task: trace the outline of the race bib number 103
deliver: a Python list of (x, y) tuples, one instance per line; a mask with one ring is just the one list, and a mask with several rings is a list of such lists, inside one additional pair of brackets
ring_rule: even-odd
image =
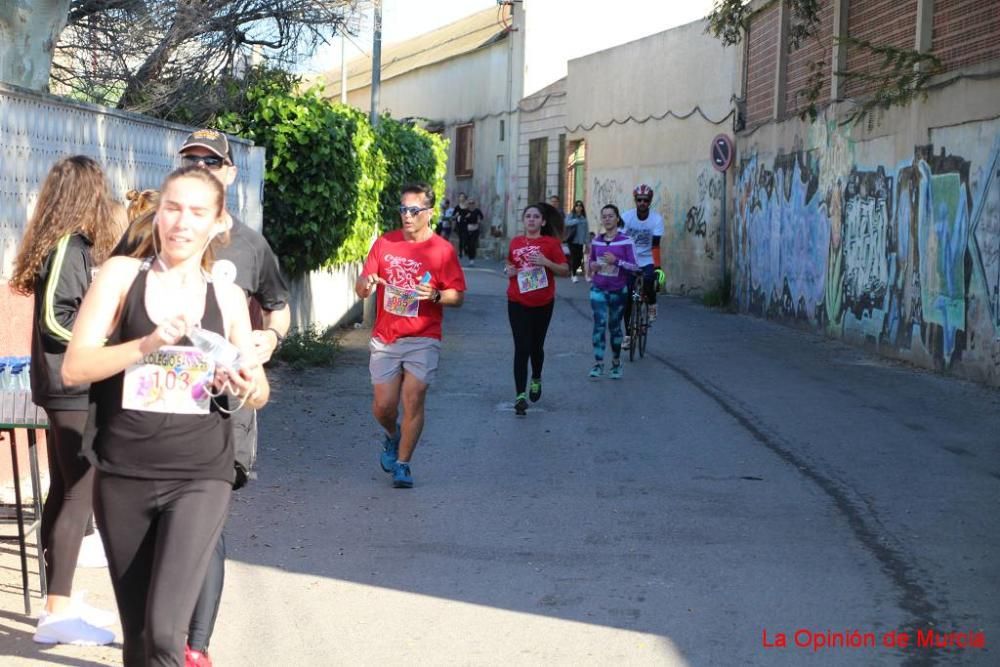
[(123, 383), (122, 408), (142, 411), (179, 414), (208, 414), (211, 400), (209, 390), (214, 374), (214, 363), (198, 348), (187, 346), (164, 346), (157, 351), (147, 355), (138, 363), (126, 369)]

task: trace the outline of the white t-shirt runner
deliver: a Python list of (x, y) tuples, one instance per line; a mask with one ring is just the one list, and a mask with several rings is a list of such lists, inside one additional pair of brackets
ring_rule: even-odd
[(636, 262), (640, 267), (653, 264), (652, 243), (654, 236), (662, 237), (664, 233), (664, 224), (662, 216), (650, 208), (646, 220), (639, 220), (636, 209), (632, 209), (622, 213), (622, 219), (624, 223), (624, 233), (633, 239)]

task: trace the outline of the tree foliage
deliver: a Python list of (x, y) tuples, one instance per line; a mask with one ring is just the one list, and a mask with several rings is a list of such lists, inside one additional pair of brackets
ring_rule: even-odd
[[(382, 190), (380, 201), (381, 218), (387, 226), (398, 225), (399, 192), (408, 182), (421, 181), (432, 184), (438, 204), (443, 200), (445, 188), (445, 173), (447, 162), (447, 142), (439, 136), (407, 123), (395, 120), (387, 115), (383, 115), (376, 129), (377, 146), (385, 158), (388, 170), (386, 187)], [(435, 219), (439, 213), (434, 210)]]
[[(903, 49), (854, 38), (819, 34), (820, 21), (819, 12), (825, 0), (770, 0), (754, 8), (749, 0), (715, 0), (712, 12), (708, 15), (706, 31), (718, 38), (726, 46), (739, 44), (748, 33), (755, 18), (783, 1), (790, 13), (788, 42), (790, 50), (797, 49), (809, 39), (818, 40), (823, 47), (822, 51), (829, 53), (835, 43), (875, 55), (874, 64), (858, 70), (838, 70), (834, 74), (846, 82), (856, 81), (864, 84), (864, 90), (874, 91), (862, 99), (846, 119), (845, 123), (858, 122), (875, 110), (905, 105), (916, 99), (924, 97), (931, 78), (942, 70), (941, 61), (932, 54), (910, 49)], [(803, 118), (816, 119), (822, 102), (821, 97), (829, 64), (825, 59), (820, 58), (809, 63), (810, 76), (806, 85), (795, 94), (805, 99), (807, 105), (799, 115)]]
[(362, 111), (325, 100), (318, 86), (300, 93), (297, 79), (281, 72), (261, 68), (253, 71), (244, 97), (234, 96), (228, 103), (230, 107), (213, 122), (217, 128), (251, 140), (266, 149), (264, 208), (264, 233), (288, 274), (296, 277), (321, 267), (363, 260), (377, 232), (398, 223), (399, 194), (403, 184), (417, 180), (431, 182), (438, 196), (443, 196), (447, 144), (441, 137), (384, 115), (375, 131)]
[(252, 140), (266, 149), (264, 212), (264, 233), (288, 274), (298, 276), (322, 266), (356, 260), (363, 256), (379, 226), (379, 195), (385, 183), (385, 160), (375, 148), (375, 136), (363, 113), (353, 108), (329, 103), (316, 87), (301, 93), (282, 89), (273, 82), (267, 81), (248, 90), (248, 107), (243, 113), (231, 112), (221, 115), (216, 124), (221, 129)]
[(51, 72), (54, 89), (101, 104), (194, 124), (203, 124), (223, 106), (215, 103), (257, 57), (264, 56), (274, 65), (287, 66), (304, 53), (310, 53), (331, 34), (343, 29), (349, 17), (359, 10), (359, 0), (71, 0), (67, 27), (61, 34)]

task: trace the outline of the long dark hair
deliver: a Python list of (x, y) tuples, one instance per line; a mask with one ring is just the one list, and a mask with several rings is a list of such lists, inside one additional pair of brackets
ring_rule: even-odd
[(524, 215), (529, 209), (534, 208), (540, 212), (546, 224), (541, 227), (540, 232), (541, 235), (552, 236), (561, 239), (564, 233), (564, 224), (563, 217), (559, 210), (546, 202), (538, 202), (527, 206), (522, 213), (522, 220)]
[(586, 218), (586, 211), (584, 203), (580, 200), (576, 200), (574, 204), (572, 212), (575, 216), (576, 212), (576, 207), (579, 206), (581, 210), (581, 215)]
[(43, 183), (37, 203), (21, 244), (9, 285), (18, 294), (27, 295), (33, 294), (35, 281), (47, 256), (54, 250), (62, 237), (78, 232), (87, 237), (92, 244), (91, 253), (95, 263), (101, 263), (109, 256), (121, 232), (114, 211), (114, 202), (103, 171), (97, 162), (86, 156), (78, 155), (61, 159), (52, 166)]

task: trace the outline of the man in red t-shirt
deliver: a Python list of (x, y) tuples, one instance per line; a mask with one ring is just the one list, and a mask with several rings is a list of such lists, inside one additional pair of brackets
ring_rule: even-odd
[[(370, 344), (370, 374), (374, 389), (373, 415), (386, 432), (380, 457), (381, 469), (392, 474), (394, 488), (412, 488), (413, 482), (410, 467), (411, 457), (423, 429), (425, 395), (435, 376), (439, 357), (444, 306), (461, 307), (466, 287), (464, 274), (453, 246), (430, 228), (429, 224), (435, 203), (434, 193), (427, 183), (415, 183), (402, 189), (400, 212), (403, 229), (387, 232), (378, 238), (371, 249), (356, 284), (356, 294), (365, 299), (376, 289), (376, 319)], [(399, 421), (400, 400), (403, 414)]]

